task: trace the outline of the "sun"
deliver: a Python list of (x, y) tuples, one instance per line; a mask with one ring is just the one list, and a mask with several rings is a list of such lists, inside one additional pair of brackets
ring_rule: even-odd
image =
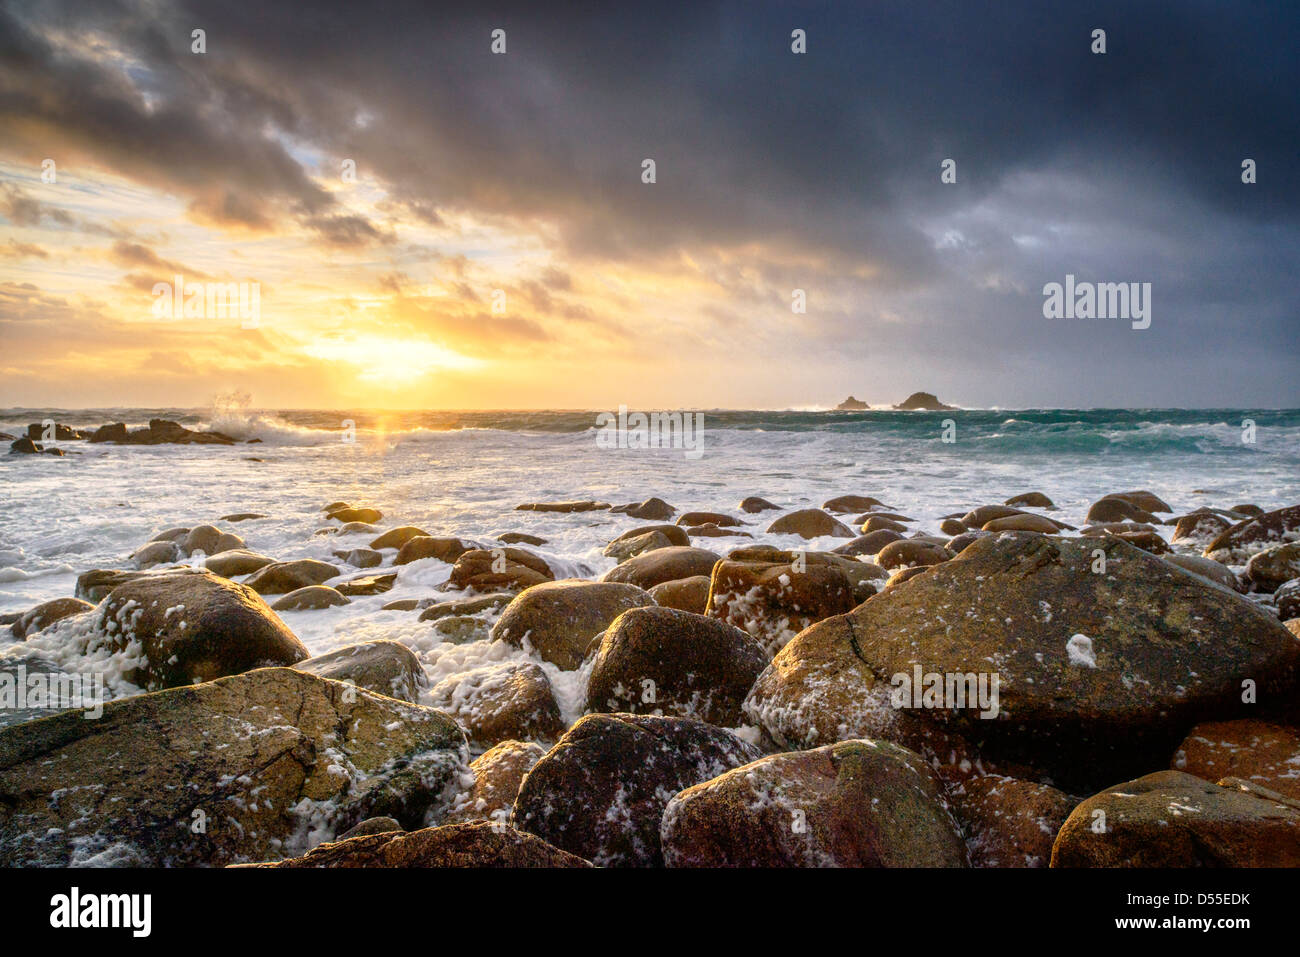
[(322, 360), (346, 363), (356, 367), (358, 380), (388, 383), (414, 381), (434, 371), (454, 369), (458, 370), (469, 369), (482, 365), (482, 361), (461, 354), (428, 340), (368, 336), (364, 337), (337, 337), (310, 344), (302, 350), (311, 357)]

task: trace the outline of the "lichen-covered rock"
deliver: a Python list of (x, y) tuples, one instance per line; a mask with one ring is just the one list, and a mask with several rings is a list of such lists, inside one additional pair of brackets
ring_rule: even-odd
[(670, 608), (646, 607), (623, 612), (609, 627), (600, 642), (590, 672), (586, 707), (587, 711), (657, 714), (694, 718), (727, 728), (742, 724), (741, 704), (768, 660), (757, 641), (740, 629), (719, 620)]
[(1177, 749), (1170, 764), (1172, 768), (1212, 781), (1228, 778), (1241, 778), (1300, 801), (1300, 728), (1254, 719), (1241, 719), (1231, 721), (1209, 722), (1196, 725)]
[(654, 604), (654, 599), (643, 589), (631, 584), (568, 579), (533, 586), (520, 593), (505, 609), (492, 629), (492, 639), (532, 649), (543, 659), (565, 670), (574, 670), (583, 663), (597, 636), (619, 615), (630, 609)]
[(472, 746), (485, 749), (507, 739), (553, 741), (564, 731), (565, 725), (550, 681), (543, 668), (531, 662), (505, 661), (449, 676), (438, 682), (430, 692), (430, 704), (452, 716), (465, 731)]
[(254, 572), (243, 584), (262, 595), (273, 594), (286, 594), (308, 586), (321, 584), (339, 575), (339, 569), (332, 564), (313, 559), (301, 559), (287, 562), (275, 562)]
[(919, 755), (891, 743), (854, 739), (811, 750), (771, 755), (681, 791), (667, 804), (660, 827), (665, 864), (678, 867), (966, 867), (966, 852), (957, 826), (944, 804), (938, 779)]
[(1080, 803), (1062, 826), (1053, 847), (1051, 867), (1300, 867), (1300, 802), (1235, 780), (1225, 787), (1179, 771), (1160, 771), (1110, 788)]
[(454, 824), (404, 833), (380, 833), (322, 845), (300, 858), (253, 866), (288, 868), (554, 868), (590, 867), (588, 862), (548, 844), (535, 836), (500, 823), (475, 822)]
[[(1027, 533), (1000, 533), (973, 542), (959, 556), (869, 600), (853, 612), (813, 625), (786, 646), (756, 683), (745, 709), (782, 746), (808, 747), (857, 736), (894, 740), (933, 756), (909, 734), (921, 724), (977, 742), (983, 757), (1043, 769), (1064, 787), (1085, 792), (1164, 763), (1176, 744), (1196, 722), (1243, 716), (1242, 688), (1246, 678), (1256, 683), (1259, 702), (1277, 705), (1293, 701), (1300, 686), (1300, 644), (1268, 611), (1229, 591), (1210, 585), (1122, 542), (1101, 538), (1064, 539)], [(910, 677), (916, 668), (931, 675), (983, 677), (986, 691), (997, 675), (998, 707), (894, 707), (897, 676)]]
[(674, 794), (760, 757), (760, 751), (726, 731), (703, 722), (680, 718), (618, 714), (593, 714), (578, 720), (524, 778), (511, 817), (511, 823), (599, 866), (657, 866), (662, 864), (659, 828), (665, 805)]
[(954, 815), (964, 828), (972, 866), (983, 868), (1041, 868), (1049, 865), (1054, 838), (1078, 802), (1074, 798), (1047, 784), (998, 775), (979, 775), (966, 778), (948, 790), (949, 802)]
[(674, 546), (643, 553), (621, 563), (603, 577), (603, 582), (615, 582), (635, 585), (644, 590), (669, 581), (710, 574), (713, 566), (720, 559), (719, 555), (709, 550), (687, 546)]
[(413, 652), (400, 642), (381, 639), (347, 646), (325, 654), (310, 658), (295, 665), (295, 669), (333, 680), (350, 683), (375, 693), (414, 703), (418, 702), (420, 693), (430, 685), (420, 661)]
[(139, 656), (139, 663), (123, 670), (127, 680), (150, 691), (211, 680), (269, 666), (292, 665), (309, 657), (304, 646), (254, 590), (208, 573), (181, 572), (143, 576), (118, 586), (101, 602), (95, 617), (96, 646)]
[(508, 739), (497, 744), (474, 760), (470, 767), (473, 783), (455, 799), (442, 823), (449, 824), (480, 820), (507, 822), (524, 776), (547, 753), (539, 744)]
[(795, 561), (783, 563), (720, 561), (713, 568), (706, 614), (742, 629), (757, 640), (769, 658), (798, 633), (817, 621), (850, 611), (857, 603), (851, 582), (839, 566), (820, 556), (816, 558), (793, 556)]
[(114, 863), (135, 866), (192, 866), (268, 860), (303, 852), (368, 817), (388, 814), (407, 827), (420, 827), (427, 814), (441, 814), (450, 801), (467, 759), (463, 735), (451, 720), (437, 711), (360, 691), (288, 668), (274, 668), (107, 703), (99, 720), (86, 720), (75, 710), (0, 731), (0, 866), (58, 866)]

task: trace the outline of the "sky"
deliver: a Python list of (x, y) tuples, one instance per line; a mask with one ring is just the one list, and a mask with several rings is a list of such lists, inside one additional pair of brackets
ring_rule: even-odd
[[(848, 395), (880, 405), (922, 389), (966, 407), (1300, 407), (1300, 10), (1289, 4), (962, 2), (595, 4), (316, 3), (18, 2), (0, 0), (0, 407), (204, 406), (235, 392), (266, 408), (807, 408), (833, 405)], [(1076, 282), (1150, 284), (1150, 321), (1044, 317), (1045, 285)], [(242, 318), (203, 297), (234, 282), (257, 301)], [(189, 315), (158, 289), (178, 277), (197, 297)]]

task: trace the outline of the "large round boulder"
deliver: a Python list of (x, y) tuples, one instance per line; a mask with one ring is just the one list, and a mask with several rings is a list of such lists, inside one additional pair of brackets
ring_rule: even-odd
[(302, 559), (288, 562), (277, 562), (261, 567), (242, 583), (262, 595), (286, 594), (311, 585), (318, 585), (338, 576), (341, 572), (336, 565), (313, 559)]
[(791, 561), (764, 562), (723, 560), (714, 565), (706, 614), (742, 629), (756, 640), (769, 658), (806, 627), (825, 618), (850, 611), (857, 603), (853, 584), (839, 564), (839, 556), (790, 555)]
[(402, 526), (388, 530), (370, 542), (369, 548), (373, 549), (394, 548), (399, 549), (414, 537), (429, 537), (427, 532), (417, 527), (411, 526)]
[(591, 714), (577, 721), (524, 778), (511, 817), (511, 824), (601, 866), (660, 866), (662, 862), (659, 829), (665, 806), (674, 794), (760, 757), (760, 751), (725, 730), (691, 719), (623, 714)]
[(602, 581), (631, 584), (643, 589), (648, 589), (667, 581), (711, 574), (713, 565), (720, 560), (720, 556), (709, 550), (687, 546), (674, 546), (643, 553), (623, 562), (605, 574)]
[(769, 525), (767, 531), (773, 534), (794, 534), (806, 539), (813, 539), (826, 536), (845, 538), (855, 538), (854, 533), (849, 527), (821, 509), (801, 509), (779, 517)]
[[(974, 541), (957, 557), (872, 598), (853, 612), (813, 625), (786, 646), (756, 683), (745, 710), (785, 747), (806, 747), (852, 737), (881, 737), (924, 750), (903, 734), (920, 724), (979, 743), (984, 756), (1042, 769), (1064, 786), (1086, 791), (1163, 764), (1176, 743), (1198, 721), (1244, 716), (1248, 710), (1291, 703), (1300, 689), (1300, 644), (1268, 611), (1236, 594), (1209, 584), (1133, 547), (1109, 538), (1068, 539), (1024, 533), (1000, 533)], [(917, 696), (918, 687), (932, 688), (934, 675), (942, 687), (934, 702)], [(1249, 680), (1261, 705), (1243, 704), (1243, 684)]]
[(434, 558), (449, 564), (454, 563), (463, 555), (474, 547), (458, 538), (419, 535), (410, 537), (399, 546), (399, 550), (394, 560), (394, 565), (403, 565), (427, 558)]
[(563, 732), (565, 727), (552, 685), (544, 670), (533, 662), (505, 661), (449, 676), (437, 683), (430, 692), (429, 703), (454, 718), (465, 731), (472, 746), (485, 749), (507, 739), (553, 741)]
[(565, 670), (575, 670), (583, 663), (596, 637), (621, 614), (630, 609), (654, 604), (654, 599), (643, 589), (631, 584), (566, 579), (537, 585), (524, 590), (505, 608), (492, 629), (492, 638), (534, 650), (541, 658)]
[[(493, 549), (470, 549), (457, 557), (449, 578), (449, 587), (462, 590), (472, 589), (476, 591), (520, 590), (555, 579), (554, 573), (544, 558), (525, 550), (507, 546)], [(413, 539), (409, 546), (421, 539)]]
[(768, 660), (757, 642), (738, 628), (718, 620), (670, 608), (642, 607), (621, 613), (604, 633), (592, 664), (587, 693), (588, 712), (616, 712), (667, 715), (697, 719), (728, 728), (742, 724), (741, 704)]
[(250, 574), (276, 562), (274, 559), (245, 549), (233, 549), (205, 558), (204, 565), (207, 569), (223, 577), (232, 578), (236, 576)]
[(243, 549), (245, 544), (241, 537), (224, 531), (212, 525), (201, 525), (191, 529), (179, 544), (180, 553), (188, 556), (200, 551), (209, 556), (234, 549)]
[(666, 805), (660, 832), (666, 865), (681, 867), (966, 867), (967, 856), (958, 827), (945, 806), (939, 781), (920, 755), (885, 741), (854, 740), (835, 743), (816, 749), (768, 756), (681, 791)]
[(414, 703), (418, 702), (420, 692), (428, 686), (428, 679), (419, 660), (413, 652), (400, 642), (384, 639), (379, 639), (343, 647), (322, 655), (310, 658), (295, 665), (295, 669), (333, 680), (349, 683), (375, 693)]
[(707, 611), (711, 580), (709, 576), (699, 575), (688, 578), (669, 581), (655, 586), (648, 591), (657, 605), (703, 615)]
[(1300, 801), (1300, 728), (1256, 719), (1242, 719), (1233, 721), (1208, 722), (1195, 726), (1177, 749), (1170, 763), (1172, 768), (1212, 781), (1219, 781), (1225, 778), (1240, 778)]
[(125, 670), (126, 679), (149, 690), (186, 685), (269, 666), (293, 664), (308, 658), (307, 650), (254, 590), (208, 573), (164, 573), (144, 576), (118, 586), (100, 603), (95, 630), (102, 635), (102, 645), (116, 652), (138, 648), (138, 664)]
[(1234, 778), (1230, 786), (1221, 786), (1181, 771), (1160, 771), (1112, 787), (1078, 804), (1058, 833), (1051, 856), (1051, 867), (1223, 868), (1300, 866), (1300, 803)]
[(271, 606), (274, 611), (290, 611), (317, 610), (350, 604), (350, 599), (335, 589), (325, 585), (312, 585), (297, 589), (277, 599)]

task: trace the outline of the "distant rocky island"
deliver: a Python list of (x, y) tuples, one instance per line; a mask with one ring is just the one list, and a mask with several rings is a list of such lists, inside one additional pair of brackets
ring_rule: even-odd
[[(958, 408), (943, 403), (933, 394), (926, 392), (915, 392), (902, 402), (893, 406), (895, 410), (954, 411)], [(862, 411), (871, 408), (868, 404), (851, 395), (835, 407), (834, 411)]]

